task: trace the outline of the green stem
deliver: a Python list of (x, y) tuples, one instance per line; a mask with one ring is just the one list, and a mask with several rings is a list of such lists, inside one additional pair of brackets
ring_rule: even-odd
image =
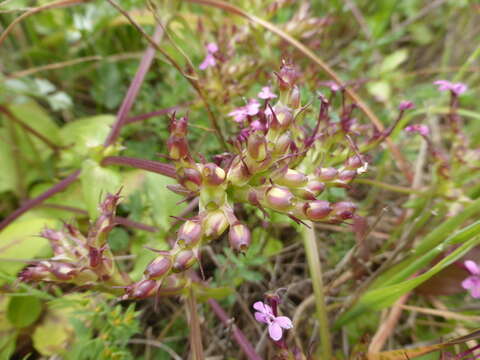
[(305, 225), (302, 229), (302, 232), (307, 259), (314, 292), (316, 309), (320, 335), (321, 345), (320, 354), (321, 352), (322, 359), (327, 360), (332, 358), (332, 352), (331, 337), (329, 327), (328, 315), (326, 306), (321, 267), (313, 224), (311, 222), (306, 224), (310, 227), (308, 229)]

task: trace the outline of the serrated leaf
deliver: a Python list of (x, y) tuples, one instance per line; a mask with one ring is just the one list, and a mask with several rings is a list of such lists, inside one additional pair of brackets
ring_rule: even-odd
[(33, 296), (20, 296), (16, 297), (12, 297), (9, 303), (7, 313), (8, 320), (15, 326), (19, 328), (27, 327), (36, 321), (40, 315), (42, 308), (41, 301), (37, 297)]
[(121, 183), (120, 175), (115, 171), (111, 169), (102, 167), (97, 163), (90, 159), (88, 159), (83, 162), (80, 177), (84, 200), (87, 206), (87, 210), (91, 218), (96, 218), (99, 213), (98, 205), (107, 193), (115, 193), (120, 189)]

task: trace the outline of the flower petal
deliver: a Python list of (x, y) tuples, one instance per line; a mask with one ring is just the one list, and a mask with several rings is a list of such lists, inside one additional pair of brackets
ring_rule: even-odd
[(277, 322), (272, 322), (269, 326), (268, 328), (270, 337), (275, 341), (277, 341), (281, 339), (282, 335), (282, 329), (279, 324), (275, 323)]
[(468, 290), (474, 288), (476, 285), (476, 283), (473, 277), (470, 276), (464, 280), (463, 280), (461, 284), (464, 289)]
[(253, 304), (253, 308), (258, 311), (265, 314), (267, 312), (265, 308), (265, 304), (263, 302), (259, 301), (258, 301)]
[(470, 288), (470, 293), (472, 297), (477, 299), (480, 298), (480, 287), (478, 283), (477, 286), (476, 286), (471, 289)]
[(285, 329), (291, 329), (293, 326), (292, 322), (288, 317), (284, 316), (278, 316), (280, 317), (276, 317), (274, 321), (276, 323), (280, 326)]
[(259, 322), (266, 323), (268, 323), (268, 316), (266, 314), (259, 312), (255, 312), (254, 317), (255, 315), (255, 319)]
[(480, 275), (480, 269), (477, 264), (474, 261), (468, 260), (464, 262), (464, 264), (465, 266), (472, 275)]

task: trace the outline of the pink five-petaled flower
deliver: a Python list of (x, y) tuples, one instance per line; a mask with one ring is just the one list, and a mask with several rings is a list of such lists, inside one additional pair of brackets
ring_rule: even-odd
[(282, 316), (275, 316), (270, 306), (260, 301), (254, 303), (253, 308), (258, 311), (254, 313), (255, 319), (260, 322), (268, 324), (268, 329), (270, 337), (275, 341), (279, 341), (282, 337), (283, 333), (283, 329), (291, 329), (293, 326), (292, 321), (288, 317)]
[(471, 275), (465, 279), (462, 283), (463, 288), (470, 291), (471, 296), (475, 298), (480, 298), (480, 268), (474, 261), (468, 260), (463, 263)]
[(260, 103), (255, 99), (250, 99), (247, 105), (238, 108), (228, 113), (228, 116), (234, 117), (234, 121), (239, 123), (244, 121), (245, 119), (246, 121), (247, 116), (252, 116), (257, 115), (260, 109)]
[(433, 83), (438, 86), (438, 90), (441, 91), (450, 91), (457, 96), (458, 96), (465, 92), (468, 88), (466, 84), (462, 83), (453, 83), (449, 81), (445, 80), (438, 80)]
[(261, 99), (267, 100), (268, 99), (272, 99), (277, 97), (277, 95), (272, 92), (269, 86), (264, 86), (266, 87), (262, 87), (262, 89), (258, 94), (257, 96)]
[(205, 70), (209, 67), (212, 67), (216, 65), (216, 60), (214, 56), (214, 54), (218, 51), (218, 47), (217, 44), (212, 42), (212, 43), (207, 44), (206, 48), (207, 52), (207, 54), (205, 58), (201, 64), (199, 65), (199, 69), (201, 70)]
[(430, 132), (428, 127), (427, 125), (419, 124), (414, 124), (406, 127), (405, 126), (405, 130), (406, 132), (415, 133), (415, 132), (419, 134), (424, 137), (429, 135)]

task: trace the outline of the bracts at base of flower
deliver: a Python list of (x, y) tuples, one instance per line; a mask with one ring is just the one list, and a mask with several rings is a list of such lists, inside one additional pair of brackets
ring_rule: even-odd
[(203, 234), (202, 226), (199, 221), (195, 219), (196, 220), (188, 220), (183, 223), (178, 232), (177, 237), (177, 243), (180, 247), (185, 248), (190, 248), (199, 245), (201, 239)]
[(230, 245), (235, 251), (242, 252), (246, 252), (250, 244), (251, 240), (251, 236), (250, 231), (247, 226), (241, 223), (236, 223), (230, 226), (229, 235), (229, 241)]
[(144, 273), (145, 277), (150, 280), (157, 280), (161, 279), (167, 275), (171, 269), (173, 264), (172, 265), (172, 260), (170, 255), (161, 255), (152, 261), (147, 267)]
[(202, 221), (202, 226), (204, 230), (204, 235), (209, 239), (215, 239), (221, 236), (225, 231), (228, 228), (229, 224), (228, 220), (222, 209), (217, 210), (208, 212)]
[(175, 273), (183, 272), (185, 271), (194, 265), (197, 261), (197, 257), (195, 253), (195, 250), (185, 249), (186, 250), (181, 250), (174, 255), (174, 259), (173, 264), (171, 270)]

